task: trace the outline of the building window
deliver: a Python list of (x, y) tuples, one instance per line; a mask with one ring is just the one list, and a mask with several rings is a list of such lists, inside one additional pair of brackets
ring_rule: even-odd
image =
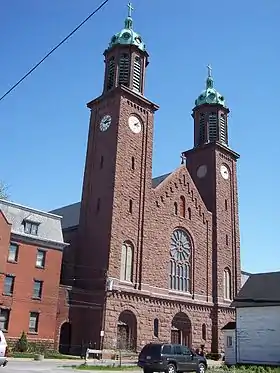
[(129, 85), (129, 71), (130, 59), (128, 54), (125, 53), (120, 56), (119, 65), (119, 74), (118, 83), (127, 86)]
[(231, 274), (229, 268), (226, 268), (224, 271), (224, 299), (229, 300), (231, 300)]
[(156, 318), (154, 320), (154, 337), (158, 338), (159, 336), (159, 320), (160, 319)]
[(228, 247), (229, 242), (227, 233), (226, 235), (226, 244)]
[(135, 170), (135, 159), (133, 156), (131, 159), (131, 166), (132, 170)]
[(228, 202), (226, 198), (225, 200), (225, 211), (229, 210), (228, 209)]
[(204, 113), (200, 113), (199, 124), (199, 143), (201, 144), (205, 142), (206, 140), (206, 128), (205, 115)]
[(115, 61), (114, 57), (111, 57), (108, 62), (108, 67), (107, 84), (107, 90), (108, 90), (112, 89), (114, 85), (115, 69)]
[(232, 347), (233, 345), (233, 340), (232, 336), (227, 336), (227, 347)]
[(192, 209), (188, 208), (188, 219), (191, 220), (191, 210)]
[(180, 229), (176, 229), (173, 233), (171, 237), (170, 258), (170, 274), (169, 285), (170, 289), (185, 292), (191, 292), (191, 263), (192, 247), (191, 240), (187, 232)]
[(174, 212), (176, 216), (178, 213), (178, 205), (176, 201), (174, 204)]
[(41, 299), (42, 294), (43, 282), (38, 280), (34, 280), (33, 289), (33, 298), (37, 299)]
[(180, 196), (179, 207), (179, 212), (181, 217), (185, 217), (185, 211), (186, 207), (185, 198), (184, 196)]
[(100, 169), (104, 168), (103, 167), (104, 162), (104, 158), (105, 157), (101, 156), (100, 161)]
[(202, 338), (205, 342), (206, 338), (206, 324), (204, 324), (206, 323), (202, 324)]
[(0, 314), (0, 330), (4, 331), (8, 331), (10, 315), (10, 310), (8, 309), (3, 309), (2, 307)]
[(14, 290), (14, 285), (15, 277), (10, 275), (6, 275), (4, 283), (4, 294), (7, 295), (12, 295)]
[(29, 332), (32, 333), (37, 333), (38, 331), (39, 317), (39, 313), (37, 312), (30, 312), (29, 319)]
[(121, 268), (120, 279), (124, 281), (128, 281), (131, 282), (132, 280), (132, 273), (133, 253), (133, 246), (132, 244), (128, 242), (124, 242), (122, 246), (121, 264)]
[(226, 144), (227, 143), (227, 139), (226, 122), (226, 115), (222, 113), (220, 116), (220, 141)]
[(141, 80), (142, 70), (141, 61), (140, 57), (136, 56), (134, 60), (133, 75), (133, 89), (139, 92), (141, 91)]
[(214, 112), (212, 112), (209, 116), (209, 120), (208, 118), (209, 124), (209, 140), (210, 142), (218, 140), (217, 139), (217, 114)]
[(8, 261), (11, 262), (17, 262), (18, 260), (18, 253), (19, 247), (18, 245), (14, 243), (10, 243), (8, 255)]
[(100, 198), (97, 199), (96, 212), (98, 213), (100, 210)]
[(24, 221), (24, 233), (28, 234), (37, 235), (38, 235), (38, 231), (39, 223), (32, 222), (28, 221)]
[(133, 201), (131, 200), (129, 200), (129, 213), (132, 213)]
[(44, 268), (45, 266), (46, 255), (46, 251), (38, 249), (37, 251), (36, 262), (36, 267), (40, 268)]

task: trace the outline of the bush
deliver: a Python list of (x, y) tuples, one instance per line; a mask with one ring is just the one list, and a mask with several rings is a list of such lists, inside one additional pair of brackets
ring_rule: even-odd
[(17, 351), (22, 352), (26, 352), (28, 349), (28, 342), (27, 337), (24, 331), (23, 331), (20, 338), (17, 343), (16, 348)]
[(206, 354), (206, 359), (208, 359), (217, 361), (221, 359), (222, 355), (219, 353), (210, 353)]

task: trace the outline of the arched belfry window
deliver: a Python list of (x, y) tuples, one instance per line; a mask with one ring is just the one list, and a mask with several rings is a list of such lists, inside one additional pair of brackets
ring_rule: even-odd
[(226, 144), (227, 142), (226, 125), (226, 116), (223, 112), (220, 116), (220, 141)]
[(209, 132), (209, 140), (210, 142), (218, 140), (217, 139), (217, 114), (215, 112), (211, 112), (213, 113), (210, 113), (208, 118)]
[(179, 212), (181, 217), (185, 217), (186, 207), (185, 197), (184, 196), (180, 196), (179, 207)]
[(131, 282), (132, 280), (133, 260), (133, 247), (132, 243), (128, 242), (124, 242), (122, 246), (121, 257), (121, 268), (120, 279), (124, 281), (128, 281)]
[(199, 143), (204, 143), (206, 140), (206, 128), (205, 113), (200, 113), (199, 120)]
[(192, 249), (192, 245), (190, 237), (188, 233), (184, 230), (180, 229), (177, 229), (173, 231), (171, 238), (170, 253), (170, 275), (169, 285), (170, 289), (178, 291), (187, 292), (191, 293), (191, 265)]
[(112, 89), (114, 85), (115, 69), (115, 58), (113, 57), (111, 57), (108, 62), (107, 82), (107, 90), (108, 90)]
[(139, 56), (136, 56), (134, 59), (133, 72), (133, 89), (139, 92), (141, 91), (141, 83), (142, 71), (141, 60)]
[(232, 296), (231, 291), (231, 273), (229, 268), (225, 268), (224, 271), (224, 299), (227, 300), (231, 300)]
[(128, 54), (126, 53), (122, 53), (119, 60), (119, 72), (118, 83), (127, 86), (129, 85), (129, 74), (130, 62), (130, 58)]

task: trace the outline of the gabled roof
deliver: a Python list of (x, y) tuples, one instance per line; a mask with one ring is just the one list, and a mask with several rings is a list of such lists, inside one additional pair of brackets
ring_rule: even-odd
[[(25, 206), (9, 201), (0, 199), (0, 208), (1, 212), (5, 217), (8, 223), (11, 224), (11, 233), (15, 239), (27, 241), (36, 241), (36, 244), (39, 244), (61, 249), (66, 246), (63, 239), (61, 220), (61, 216), (56, 215)], [(24, 222), (30, 222), (38, 224), (38, 231), (36, 235), (30, 234), (25, 232), (24, 227)]]
[[(62, 222), (62, 227), (63, 229), (72, 228), (78, 226), (79, 223), (80, 213), (81, 202), (77, 202), (70, 205), (68, 205), (58, 208), (54, 210), (50, 211), (50, 213), (59, 215), (63, 217)], [(152, 179), (152, 187), (155, 188), (167, 178), (170, 174), (171, 173), (168, 173)]]
[(280, 272), (271, 272), (267, 273), (251, 274), (250, 276), (241, 289), (232, 304), (233, 307), (251, 307), (270, 306), (280, 305)]

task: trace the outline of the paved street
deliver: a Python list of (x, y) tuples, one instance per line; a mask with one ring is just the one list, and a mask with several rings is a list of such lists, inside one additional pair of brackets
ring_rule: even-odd
[[(71, 368), (71, 365), (75, 365), (78, 363), (74, 362), (50, 361), (46, 360), (42, 362), (32, 361), (28, 361), (10, 360), (7, 366), (1, 369), (0, 372), (7, 373), (21, 372), (24, 373), (37, 373), (44, 372), (59, 373), (57, 372), (72, 373), (76, 371)], [(62, 368), (67, 365), (70, 368)]]

